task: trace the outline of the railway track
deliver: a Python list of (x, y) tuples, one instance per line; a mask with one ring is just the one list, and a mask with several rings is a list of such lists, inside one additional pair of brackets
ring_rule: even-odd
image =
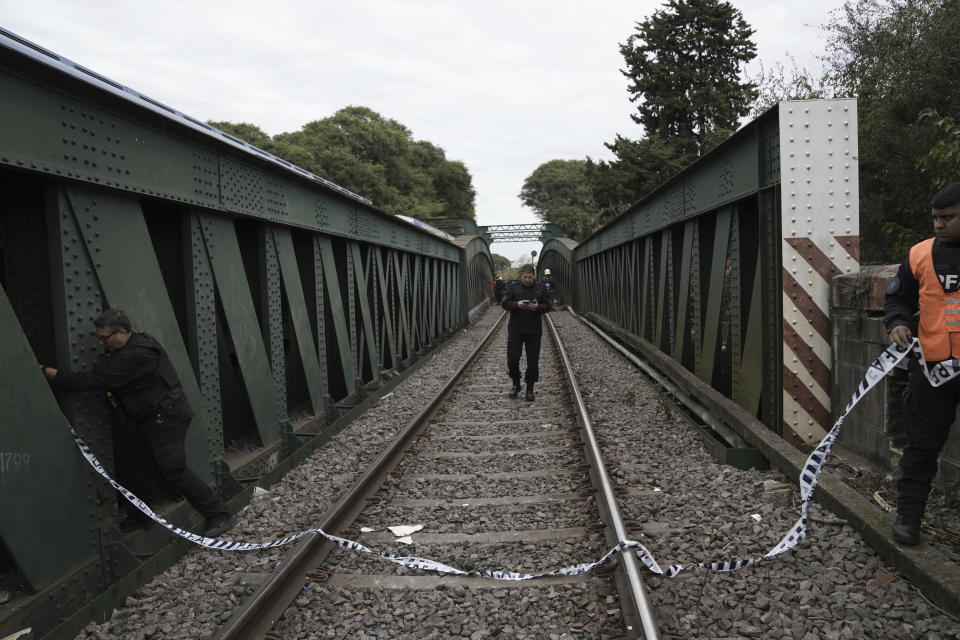
[[(500, 569), (536, 572), (596, 559), (618, 538), (641, 541), (661, 564), (680, 562), (690, 568), (672, 579), (645, 573), (662, 640), (759, 637), (840, 640), (864, 638), (941, 640), (960, 637), (958, 620), (925, 599), (843, 520), (820, 504), (812, 506), (811, 536), (788, 553), (740, 571), (720, 573), (689, 567), (691, 563), (758, 556), (776, 544), (797, 519), (796, 488), (779, 471), (745, 471), (716, 462), (692, 423), (710, 425), (714, 420), (705, 405), (687, 402), (683, 388), (672, 391), (687, 407), (679, 411), (664, 391), (574, 315), (552, 314), (580, 385), (580, 394), (561, 383), (561, 351), (546, 339), (541, 360), (544, 377), (535, 403), (506, 400), (502, 340), (492, 313), (432, 357), (431, 362), (239, 513), (234, 538), (262, 541), (313, 526), (404, 555), (428, 557), (465, 570)], [(104, 624), (89, 624), (76, 640), (211, 638), (219, 623), (219, 637), (296, 638), (636, 638), (645, 632), (629, 596), (628, 554), (584, 576), (505, 582), (409, 570), (367, 554), (341, 552), (315, 537), (289, 554), (278, 548), (247, 555), (194, 550), (183, 561), (142, 589)], [(615, 492), (615, 505), (590, 482), (589, 431), (593, 431), (606, 458), (602, 465), (623, 489)], [(386, 533), (387, 525), (424, 524), (408, 547)], [(601, 523), (618, 510), (629, 518), (625, 537)], [(577, 415), (581, 401), (589, 408), (592, 425)]]
[[(467, 571), (502, 570), (536, 574), (595, 560), (626, 534), (586, 409), (564, 350), (550, 321), (545, 332), (536, 402), (506, 398), (503, 353), (505, 322), (495, 324), (473, 354), (421, 414), (412, 421), (327, 514), (320, 526), (378, 551), (432, 559)], [(435, 573), (402, 567), (370, 554), (343, 550), (317, 536), (298, 545), (262, 585), (217, 632), (220, 639), (268, 637), (280, 639), (338, 637), (513, 637), (659, 638), (657, 628), (634, 554), (626, 553), (590, 573), (513, 581)], [(404, 540), (387, 527), (401, 525), (423, 525)], [(392, 611), (392, 628), (382, 629), (383, 615)]]

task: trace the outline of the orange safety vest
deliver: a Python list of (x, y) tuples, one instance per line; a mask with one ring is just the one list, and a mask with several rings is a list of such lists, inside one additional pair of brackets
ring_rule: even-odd
[(909, 262), (911, 270), (918, 283), (919, 293), (918, 303), (920, 312), (918, 335), (925, 358), (930, 361), (942, 361), (951, 357), (960, 358), (960, 290), (949, 294), (945, 292), (936, 272), (932, 255), (934, 238), (930, 238), (913, 246), (909, 254)]

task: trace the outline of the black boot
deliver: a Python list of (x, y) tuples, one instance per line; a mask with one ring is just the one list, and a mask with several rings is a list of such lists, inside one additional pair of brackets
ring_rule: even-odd
[(513, 386), (509, 394), (509, 399), (517, 399), (520, 391), (520, 384), (519, 380), (513, 380)]
[(920, 540), (921, 517), (915, 516), (898, 514), (892, 529), (894, 540), (898, 543), (903, 545), (914, 546), (919, 544)]
[(534, 383), (527, 383), (526, 388), (525, 399), (528, 401), (532, 401), (535, 399), (534, 390)]
[(206, 519), (206, 528), (203, 535), (208, 538), (215, 538), (221, 535), (236, 523), (236, 517), (229, 513)]
[(135, 514), (129, 514), (122, 520), (118, 523), (118, 527), (121, 533), (128, 533), (136, 530), (149, 528), (153, 521), (139, 511)]

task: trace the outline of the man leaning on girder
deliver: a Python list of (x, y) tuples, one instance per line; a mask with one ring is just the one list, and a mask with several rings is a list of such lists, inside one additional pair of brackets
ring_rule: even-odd
[[(124, 475), (131, 491), (146, 503), (152, 500), (159, 476), (185, 497), (192, 507), (206, 518), (204, 536), (212, 538), (222, 535), (233, 523), (234, 518), (225, 504), (200, 477), (186, 465), (185, 435), (194, 414), (168, 355), (159, 342), (147, 334), (132, 332), (130, 320), (122, 310), (109, 309), (94, 320), (95, 336), (106, 348), (90, 372), (64, 372), (41, 364), (42, 371), (53, 387), (73, 391), (104, 391), (111, 406), (118, 467)], [(124, 532), (148, 526), (151, 521), (128, 501), (125, 517), (118, 526)]]
[(510, 281), (501, 303), (502, 307), (511, 312), (508, 328), (507, 349), (507, 360), (508, 372), (513, 384), (509, 397), (516, 400), (520, 391), (520, 375), (519, 362), (522, 350), (526, 351), (527, 364), (524, 376), (526, 384), (525, 400), (531, 401), (535, 400), (534, 385), (539, 380), (539, 358), (542, 330), (542, 314), (551, 311), (551, 305), (546, 287), (535, 280), (535, 270), (532, 264), (526, 264), (520, 268), (520, 281)]
[[(960, 182), (942, 189), (931, 201), (931, 214), (935, 236), (913, 246), (886, 288), (885, 324), (893, 341), (902, 347), (909, 347), (915, 324), (915, 314), (919, 311), (917, 334), (924, 357), (930, 365), (952, 358), (960, 358)], [(948, 437), (960, 398), (960, 378), (955, 378), (938, 387), (931, 386), (916, 360), (911, 358), (908, 365), (910, 373), (909, 398), (904, 412), (908, 441), (899, 464), (897, 515), (893, 528), (894, 539), (900, 544), (913, 545), (919, 544), (921, 521), (937, 470), (939, 455)]]

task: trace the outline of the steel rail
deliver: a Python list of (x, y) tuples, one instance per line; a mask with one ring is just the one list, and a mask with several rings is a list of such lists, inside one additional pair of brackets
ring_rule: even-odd
[[(282, 614), (302, 591), (304, 581), (308, 572), (322, 562), (333, 548), (333, 543), (314, 533), (298, 543), (257, 590), (233, 614), (218, 630), (214, 638), (218, 640), (254, 640), (270, 630)], [(323, 517), (319, 528), (335, 534), (351, 524), (366, 506), (366, 499), (380, 488), (388, 472), (398, 464), (403, 454), (424, 425), (430, 420), (466, 371), (490, 341), (506, 316), (504, 312), (470, 355), (425, 408), (407, 424), (389, 445)]]
[[(607, 528), (608, 540), (611, 544), (628, 539), (626, 528), (623, 523), (615, 495), (613, 484), (608, 475), (587, 410), (568, 356), (553, 322), (547, 314), (547, 322), (556, 343), (571, 392), (574, 397), (577, 410), (576, 418), (584, 435), (585, 452), (592, 465), (591, 472), (599, 493), (598, 508)], [(619, 593), (625, 621), (630, 631), (638, 631), (630, 627), (640, 626), (643, 640), (660, 640), (659, 628), (644, 585), (641, 576), (640, 564), (633, 552), (620, 553), (617, 566)]]

